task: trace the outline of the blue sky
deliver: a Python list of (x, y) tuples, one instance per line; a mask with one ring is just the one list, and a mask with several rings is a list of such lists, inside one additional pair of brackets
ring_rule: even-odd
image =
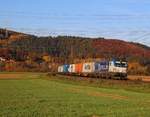
[(120, 39), (124, 40), (129, 41), (139, 42), (150, 46), (150, 0), (0, 0), (0, 27), (13, 29), (17, 31), (21, 31), (27, 33), (46, 36), (51, 35), (68, 35), (81, 36), (98, 37), (102, 37)]

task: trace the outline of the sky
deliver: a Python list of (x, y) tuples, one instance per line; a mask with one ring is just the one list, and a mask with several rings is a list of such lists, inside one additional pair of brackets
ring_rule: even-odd
[(66, 35), (73, 36), (94, 37), (103, 37), (113, 39), (119, 39), (127, 41), (131, 41), (145, 44), (150, 46), (150, 0), (0, 0), (0, 28), (6, 28), (10, 29), (40, 36), (49, 36)]

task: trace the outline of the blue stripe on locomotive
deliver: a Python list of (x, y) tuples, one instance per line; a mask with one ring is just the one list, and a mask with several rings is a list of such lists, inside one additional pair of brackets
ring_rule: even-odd
[(68, 64), (64, 64), (66, 65), (63, 65), (63, 72), (69, 72), (69, 71), (68, 68), (69, 70), (69, 65)]
[(99, 62), (95, 62), (95, 72), (99, 72), (108, 71), (109, 67), (109, 62), (107, 61), (103, 61)]

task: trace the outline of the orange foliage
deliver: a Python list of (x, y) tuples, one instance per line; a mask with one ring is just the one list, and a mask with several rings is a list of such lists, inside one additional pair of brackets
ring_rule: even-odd
[(121, 40), (107, 39), (95, 39), (97, 40), (93, 40), (93, 47), (97, 49), (96, 50), (99, 52), (97, 53), (109, 54), (107, 55), (111, 54), (115, 56), (126, 56), (126, 57), (130, 56), (145, 57), (149, 57), (150, 59), (150, 50), (147, 50), (143, 48), (127, 42)]

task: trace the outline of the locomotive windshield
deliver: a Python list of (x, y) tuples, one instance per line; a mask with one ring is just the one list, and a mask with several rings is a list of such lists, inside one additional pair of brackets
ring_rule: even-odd
[(127, 63), (126, 62), (122, 62), (119, 61), (115, 62), (115, 66), (118, 67), (127, 67)]

